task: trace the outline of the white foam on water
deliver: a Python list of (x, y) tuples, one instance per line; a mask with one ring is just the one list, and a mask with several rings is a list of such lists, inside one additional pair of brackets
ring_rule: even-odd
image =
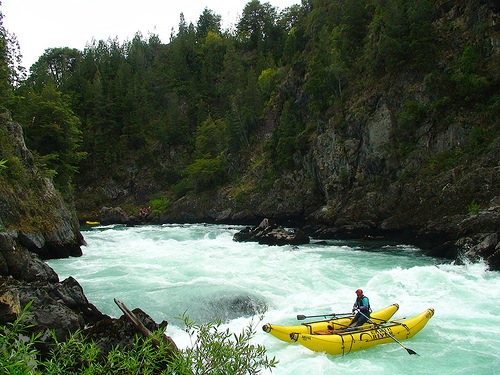
[[(493, 374), (500, 365), (500, 356), (497, 349), (500, 345), (500, 310), (496, 305), (500, 295), (500, 273), (488, 271), (483, 263), (458, 266), (446, 261), (427, 257), (417, 248), (403, 244), (355, 241), (329, 241), (326, 245), (312, 244), (295, 247), (287, 246), (278, 247), (234, 242), (231, 236), (242, 227), (194, 224), (126, 228), (122, 226), (98, 227), (83, 233), (87, 243), (83, 257), (55, 260), (49, 262), (62, 279), (73, 275), (82, 286), (89, 300), (105, 313), (116, 317), (122, 315), (112, 298), (117, 298), (131, 308), (140, 307), (158, 322), (169, 320), (167, 332), (181, 348), (191, 345), (178, 317), (185, 312), (194, 320), (212, 319), (215, 315), (231, 316), (222, 304), (247, 297), (267, 305), (268, 309), (258, 326), (253, 342), (266, 346), (269, 357), (275, 356), (280, 362), (271, 374), (444, 374)], [(436, 313), (424, 329), (404, 344), (421, 355), (412, 357), (396, 343), (381, 345), (371, 349), (342, 356), (334, 356), (313, 352), (297, 344), (286, 344), (261, 330), (262, 324), (297, 325), (296, 314), (312, 315), (350, 312), (357, 288), (362, 288), (369, 297), (373, 311), (397, 302), (401, 307), (393, 318), (411, 317), (433, 307)], [(224, 323), (234, 332), (239, 333), (255, 318), (245, 314)]]

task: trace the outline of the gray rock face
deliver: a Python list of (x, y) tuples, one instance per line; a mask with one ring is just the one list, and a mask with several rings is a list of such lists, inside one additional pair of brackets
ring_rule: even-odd
[(7, 276), (11, 276), (18, 280), (28, 282), (40, 281), (57, 282), (59, 281), (57, 274), (44, 262), (35, 254), (28, 251), (15, 241), (15, 237), (5, 233), (0, 233), (0, 275)]
[(53, 269), (40, 259), (38, 255), (30, 252), (16, 241), (15, 237), (0, 232), (0, 323), (11, 321), (29, 304), (28, 322), (39, 328), (53, 330), (59, 339), (66, 337), (68, 333), (84, 328), (86, 324), (102, 319), (102, 314), (92, 305), (88, 301), (84, 294), (83, 290), (76, 280), (71, 277), (61, 282)]
[(274, 245), (296, 245), (309, 243), (310, 239), (304, 232), (299, 229), (296, 229), (292, 231), (284, 229), (283, 227), (279, 226), (269, 219), (264, 219), (259, 225), (253, 228), (247, 228), (234, 234), (233, 240), (240, 242), (257, 242), (261, 244)]
[(0, 117), (0, 125), (5, 133), (5, 137), (10, 138), (12, 147), (12, 160), (8, 160), (7, 167), (0, 175), (0, 230), (13, 230), (19, 242), (30, 251), (37, 254), (43, 259), (57, 258), (82, 255), (81, 246), (84, 242), (83, 238), (78, 229), (78, 222), (75, 214), (71, 212), (55, 188), (51, 180), (42, 176), (36, 167), (31, 153), (26, 147), (23, 136), (21, 126), (11, 120), (9, 114), (3, 113)]
[(102, 315), (95, 307), (88, 302), (80, 285), (72, 278), (60, 282), (57, 273), (41, 259), (78, 256), (82, 254), (80, 246), (85, 242), (79, 231), (76, 217), (66, 205), (50, 180), (42, 176), (36, 167), (31, 153), (25, 146), (21, 127), (12, 121), (6, 113), (0, 115), (0, 129), (4, 138), (10, 139), (11, 152), (7, 157), (7, 168), (0, 173), (0, 324), (15, 320), (23, 310), (27, 308), (27, 322), (33, 325), (32, 330), (43, 333), (39, 341), (51, 342), (52, 338), (48, 331), (53, 330), (57, 338), (62, 340), (71, 333), (101, 319)]
[(109, 224), (125, 224), (129, 222), (129, 216), (122, 208), (118, 207), (102, 207), (100, 211), (100, 219), (101, 223), (106, 225)]

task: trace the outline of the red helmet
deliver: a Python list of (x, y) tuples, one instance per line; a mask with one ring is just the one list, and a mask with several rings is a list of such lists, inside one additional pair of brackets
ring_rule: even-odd
[(358, 296), (362, 296), (363, 295), (363, 291), (361, 289), (357, 289), (359, 290), (356, 290), (356, 293)]

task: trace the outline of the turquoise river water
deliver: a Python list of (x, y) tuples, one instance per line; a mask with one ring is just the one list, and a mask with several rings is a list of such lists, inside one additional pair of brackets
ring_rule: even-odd
[[(82, 257), (48, 261), (62, 280), (72, 275), (79, 281), (91, 303), (104, 313), (118, 318), (122, 313), (112, 300), (118, 298), (131, 309), (140, 307), (158, 322), (169, 321), (167, 332), (181, 348), (191, 345), (179, 318), (184, 311), (193, 320), (200, 322), (221, 318), (232, 331), (239, 333), (252, 321), (258, 325), (254, 341), (266, 347), (268, 356), (278, 358), (279, 364), (270, 373), (278, 375), (369, 374), (497, 374), (500, 368), (500, 285), (500, 273), (487, 270), (484, 264), (456, 266), (451, 261), (427, 257), (417, 248), (408, 245), (361, 241), (329, 241), (325, 244), (280, 247), (234, 242), (231, 236), (243, 227), (194, 224), (184, 225), (145, 226), (128, 228), (122, 226), (96, 227), (82, 232), (87, 242)], [(395, 342), (341, 356), (332, 356), (311, 351), (297, 344), (287, 344), (262, 331), (262, 324), (297, 325), (297, 314), (312, 315), (350, 312), (357, 288), (362, 288), (370, 299), (374, 311), (396, 302), (401, 306), (394, 318), (412, 317), (431, 307), (435, 309), (435, 315), (421, 332), (403, 344), (420, 355), (411, 355)], [(262, 322), (249, 315), (249, 311), (260, 311), (265, 304), (268, 309)]]

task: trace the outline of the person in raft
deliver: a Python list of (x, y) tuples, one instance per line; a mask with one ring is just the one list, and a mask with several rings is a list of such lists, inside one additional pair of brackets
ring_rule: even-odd
[(357, 327), (365, 323), (370, 317), (371, 310), (370, 307), (369, 298), (364, 295), (362, 290), (358, 289), (356, 292), (357, 297), (355, 302), (353, 306), (352, 312), (358, 311), (354, 318), (348, 327), (348, 328), (352, 328)]

